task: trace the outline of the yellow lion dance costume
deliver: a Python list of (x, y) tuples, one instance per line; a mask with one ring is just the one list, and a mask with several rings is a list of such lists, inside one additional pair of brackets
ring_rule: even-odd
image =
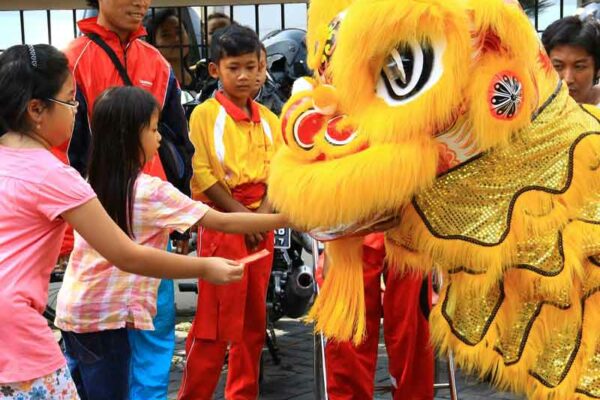
[[(452, 349), (461, 368), (491, 377), (500, 388), (527, 394), (532, 399), (600, 399), (600, 124), (590, 111), (576, 104), (560, 82), (529, 21), (515, 0), (313, 0), (310, 5), (307, 46), (314, 78), (305, 81), (283, 110), (282, 123), (286, 146), (274, 157), (269, 185), (271, 201), (293, 221), (322, 238), (332, 238), (391, 215), (400, 215), (401, 225), (385, 233), (389, 267), (400, 273), (412, 270), (441, 270), (445, 279), (444, 289), (431, 317), (433, 342), (443, 351)], [(311, 313), (317, 329), (331, 338), (361, 342), (365, 329), (365, 321), (361, 267), (361, 238), (343, 237), (326, 244), (331, 265), (320, 296)]]

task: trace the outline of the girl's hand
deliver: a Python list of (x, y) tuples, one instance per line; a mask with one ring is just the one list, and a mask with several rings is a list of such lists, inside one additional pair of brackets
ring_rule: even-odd
[(231, 283), (239, 281), (242, 279), (244, 272), (244, 265), (234, 261), (217, 257), (209, 257), (200, 259), (207, 264), (202, 278), (203, 279), (213, 284), (219, 285)]

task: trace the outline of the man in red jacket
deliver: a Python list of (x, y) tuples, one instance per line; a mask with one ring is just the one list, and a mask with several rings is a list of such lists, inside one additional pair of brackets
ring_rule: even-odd
[[(85, 177), (91, 136), (89, 121), (96, 96), (111, 86), (134, 85), (147, 90), (154, 95), (161, 107), (159, 129), (163, 139), (158, 157), (145, 166), (145, 172), (169, 181), (184, 193), (190, 194), (191, 158), (194, 149), (188, 139), (187, 122), (180, 101), (180, 88), (171, 67), (158, 50), (140, 39), (147, 34), (141, 22), (150, 7), (150, 0), (88, 0), (88, 5), (99, 10), (98, 17), (79, 21), (78, 26), (83, 35), (71, 42), (66, 51), (76, 81), (78, 108), (72, 140), (54, 151), (64, 161), (69, 163)], [(155, 331), (129, 331), (132, 355), (132, 367), (130, 399), (165, 399), (167, 395), (169, 369), (174, 347), (174, 290), (172, 281), (163, 280), (159, 288), (157, 314), (154, 320)], [(69, 253), (72, 247), (72, 242), (66, 241), (62, 253)]]

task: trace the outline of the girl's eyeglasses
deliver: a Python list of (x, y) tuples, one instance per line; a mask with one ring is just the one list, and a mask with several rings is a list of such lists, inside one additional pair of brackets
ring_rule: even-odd
[(51, 101), (58, 104), (62, 105), (71, 109), (71, 110), (76, 112), (78, 108), (79, 104), (79, 102), (75, 100), (73, 101), (69, 101), (67, 102), (63, 101), (53, 98), (48, 98), (47, 100)]

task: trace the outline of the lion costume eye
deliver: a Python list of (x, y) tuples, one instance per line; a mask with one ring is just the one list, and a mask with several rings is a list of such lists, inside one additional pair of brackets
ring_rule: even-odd
[(429, 43), (420, 43), (414, 41), (403, 43), (391, 51), (387, 57), (382, 68), (377, 86), (377, 95), (391, 105), (399, 105), (411, 100), (416, 96), (422, 93), (434, 84), (439, 78), (442, 72), (441, 57), (443, 46), (434, 47)]

